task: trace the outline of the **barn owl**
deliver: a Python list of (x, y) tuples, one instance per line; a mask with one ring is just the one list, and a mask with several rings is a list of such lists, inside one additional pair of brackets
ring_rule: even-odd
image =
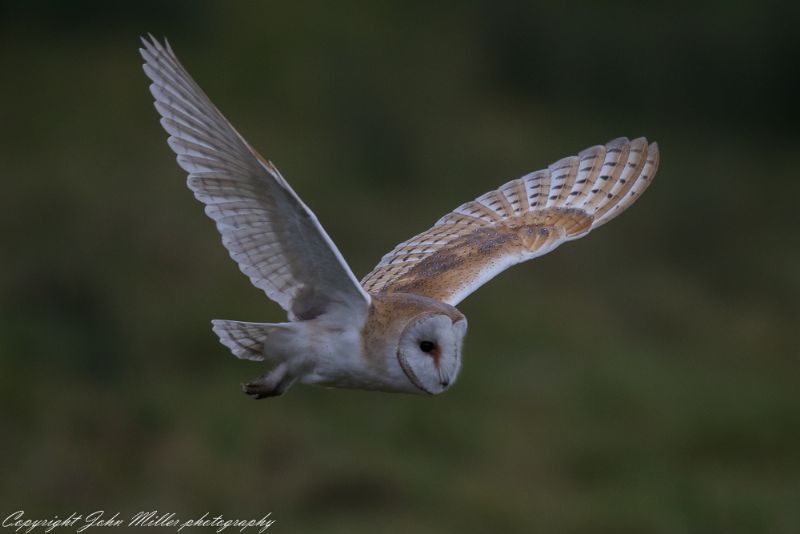
[(213, 330), (237, 358), (266, 362), (270, 371), (242, 386), (245, 393), (257, 399), (280, 395), (295, 382), (333, 387), (436, 395), (450, 388), (460, 372), (467, 319), (454, 306), (489, 280), (511, 266), (546, 254), (565, 242), (579, 238), (625, 211), (642, 193), (655, 175), (659, 160), (658, 146), (643, 139), (620, 138), (591, 148), (515, 180), (462, 205), (438, 220), (431, 228), (394, 247), (360, 283), (320, 223), (271, 162), (259, 155), (222, 115), (179, 62), (170, 46), (150, 36), (140, 49), (155, 105), (179, 165), (188, 173), (188, 186), (214, 222), (231, 257), (252, 283), (287, 312), (289, 322), (268, 324), (225, 320), (212, 320)]

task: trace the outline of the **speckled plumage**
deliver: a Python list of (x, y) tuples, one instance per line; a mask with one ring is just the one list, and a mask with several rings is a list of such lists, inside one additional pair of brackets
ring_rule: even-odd
[(268, 362), (271, 371), (243, 386), (246, 393), (256, 398), (280, 395), (296, 381), (325, 386), (437, 395), (451, 386), (459, 372), (467, 320), (454, 306), (494, 276), (513, 265), (545, 254), (563, 243), (583, 236), (626, 210), (648, 186), (658, 166), (659, 148), (643, 139), (620, 138), (559, 161), (544, 169), (511, 181), (459, 207), (436, 222), (432, 228), (400, 244), (382, 258), (378, 265), (359, 283), (334, 244), (315, 217), (271, 162), (260, 156), (226, 120), (181, 65), (167, 43), (163, 45), (151, 36), (140, 50), (158, 113), (180, 166), (189, 173), (187, 184), (216, 224), (225, 247), (252, 283), (285, 309), (290, 322), (273, 324), (213, 320), (213, 331), (238, 358)]
[(648, 185), (658, 165), (658, 149), (656, 144), (649, 145), (643, 137), (630, 142), (624, 137), (590, 148), (573, 157), (565, 158), (545, 169), (508, 182), (499, 188), (462, 205), (438, 220), (432, 228), (398, 245), (381, 259), (377, 267), (362, 280), (362, 284), (370, 293), (393, 292), (415, 292), (455, 305), (487, 281), (512, 265), (546, 254), (565, 241), (579, 238), (624, 211)]

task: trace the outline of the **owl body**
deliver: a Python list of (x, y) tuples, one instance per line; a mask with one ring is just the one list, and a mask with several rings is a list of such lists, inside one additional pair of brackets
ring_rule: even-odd
[(188, 173), (187, 185), (212, 218), (232, 259), (252, 283), (286, 311), (289, 322), (274, 324), (213, 320), (213, 330), (237, 358), (266, 362), (271, 370), (242, 387), (254, 399), (280, 395), (295, 382), (333, 387), (435, 395), (451, 387), (460, 372), (467, 320), (454, 306), (503, 270), (547, 253), (566, 242), (582, 237), (625, 211), (647, 189), (659, 165), (659, 147), (643, 138), (620, 138), (590, 148), (507, 183), (456, 208), (425, 231), (397, 245), (359, 282), (318, 220), (270, 161), (260, 156), (230, 124), (181, 65), (171, 48), (151, 37), (140, 50), (156, 107), (179, 165)]
[[(268, 362), (276, 370), (245, 385), (245, 390), (255, 397), (273, 396), (282, 392), (296, 380), (305, 384), (339, 388), (374, 390), (418, 394), (435, 394), (447, 388), (456, 378), (460, 368), (461, 354), (467, 319), (453, 306), (414, 294), (392, 293), (374, 296), (362, 321), (351, 322), (352, 315), (324, 314), (309, 320), (275, 324), (245, 323), (234, 321), (214, 321), (214, 329), (224, 344), (241, 358)], [(415, 358), (423, 360), (437, 358), (432, 382), (414, 371)], [(430, 357), (419, 346), (426, 342), (432, 344)], [(417, 332), (413, 327), (421, 321), (425, 322)]]

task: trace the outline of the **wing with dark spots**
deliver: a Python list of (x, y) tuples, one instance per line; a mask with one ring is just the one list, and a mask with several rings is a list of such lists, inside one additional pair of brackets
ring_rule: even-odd
[(508, 267), (545, 254), (564, 242), (581, 237), (618, 215), (633, 203), (649, 184), (658, 167), (659, 153), (657, 145), (642, 138), (631, 141), (622, 137), (602, 146), (592, 147), (575, 156), (565, 158), (544, 169), (515, 180), (460, 206), (436, 222), (432, 228), (398, 245), (361, 281), (364, 288), (371, 293), (404, 292), (420, 294), (454, 305)]

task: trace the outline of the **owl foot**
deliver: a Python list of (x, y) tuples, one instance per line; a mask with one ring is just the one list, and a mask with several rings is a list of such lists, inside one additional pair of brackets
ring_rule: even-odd
[(280, 364), (270, 372), (250, 381), (250, 382), (242, 384), (242, 391), (253, 398), (256, 399), (278, 396), (284, 393), (289, 386), (294, 382), (294, 378), (288, 375), (286, 364)]

